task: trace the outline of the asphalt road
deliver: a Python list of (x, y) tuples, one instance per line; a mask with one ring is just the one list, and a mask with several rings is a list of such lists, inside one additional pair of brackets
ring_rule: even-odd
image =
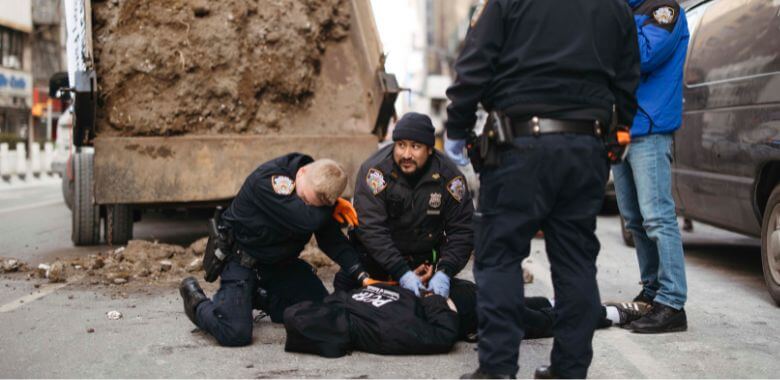
[[(253, 345), (240, 348), (219, 348), (211, 338), (197, 330), (185, 317), (175, 288), (151, 288), (126, 293), (118, 286), (100, 287), (77, 282), (53, 285), (17, 274), (0, 275), (0, 377), (193, 377), (248, 378), (282, 377), (375, 378), (452, 378), (474, 369), (478, 363), (474, 344), (460, 343), (447, 355), (419, 356), (379, 356), (357, 352), (337, 360), (284, 352), (284, 328), (265, 319), (255, 325)], [(684, 233), (689, 289), (688, 332), (665, 335), (638, 335), (616, 328), (597, 331), (594, 343), (595, 353), (589, 376), (597, 378), (754, 378), (777, 377), (780, 372), (780, 339), (780, 309), (774, 305), (763, 286), (758, 241), (696, 223), (694, 233)], [(59, 201), (59, 187), (50, 185), (15, 190), (0, 190), (0, 256), (11, 256), (32, 262), (44, 262), (56, 256), (81, 255), (108, 247), (74, 248), (70, 245), (69, 211)], [(617, 216), (604, 216), (599, 218), (598, 233), (603, 247), (598, 261), (602, 300), (630, 300), (639, 289), (637, 265), (633, 250), (622, 245)], [(203, 235), (202, 217), (175, 215), (153, 215), (136, 225), (136, 237), (185, 244)], [(531, 267), (536, 279), (526, 287), (526, 295), (552, 295), (543, 240), (532, 242)], [(519, 377), (530, 377), (535, 367), (547, 363), (552, 339), (522, 342)], [(123, 320), (107, 320), (105, 313), (113, 309), (123, 313)], [(461, 276), (471, 279), (470, 267)]]

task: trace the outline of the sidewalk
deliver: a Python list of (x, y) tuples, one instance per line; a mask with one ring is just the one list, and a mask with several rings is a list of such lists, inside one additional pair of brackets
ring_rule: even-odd
[(0, 191), (7, 191), (38, 187), (43, 186), (58, 186), (61, 182), (61, 178), (59, 174), (42, 174), (38, 175), (28, 175), (23, 178), (15, 175), (7, 178), (0, 177)]

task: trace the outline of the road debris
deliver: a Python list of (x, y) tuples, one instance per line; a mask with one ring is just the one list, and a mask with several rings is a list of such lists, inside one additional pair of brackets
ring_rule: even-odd
[(187, 265), (186, 270), (188, 272), (194, 272), (198, 271), (202, 269), (203, 262), (202, 258), (196, 258)]
[(0, 258), (0, 273), (24, 272), (29, 270), (26, 264), (17, 259), (13, 258)]
[(170, 271), (173, 265), (171, 261), (169, 260), (161, 260), (163, 261), (159, 261), (160, 269), (161, 272), (166, 272)]
[(66, 282), (65, 264), (61, 261), (57, 261), (50, 265), (52, 266), (49, 269), (46, 277), (50, 280), (48, 281), (54, 283), (61, 282)]
[(113, 310), (106, 313), (106, 317), (110, 320), (118, 320), (123, 318), (123, 314), (121, 312), (114, 310)]

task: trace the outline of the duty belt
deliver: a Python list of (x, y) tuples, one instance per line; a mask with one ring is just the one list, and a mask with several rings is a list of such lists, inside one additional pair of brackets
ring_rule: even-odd
[(250, 269), (255, 269), (256, 263), (257, 265), (257, 260), (248, 253), (240, 248), (233, 249), (236, 256), (237, 260), (240, 265)]
[(568, 133), (592, 135), (600, 137), (604, 131), (602, 126), (598, 120), (594, 121), (576, 121), (549, 119), (536, 117), (527, 120), (519, 121), (510, 119), (509, 117), (505, 117), (505, 121), (514, 137), (521, 136), (538, 136), (544, 134)]

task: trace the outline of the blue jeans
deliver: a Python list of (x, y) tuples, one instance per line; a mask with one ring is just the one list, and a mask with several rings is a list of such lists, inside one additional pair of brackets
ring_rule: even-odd
[(672, 192), (671, 177), (671, 154), (672, 134), (654, 134), (633, 139), (625, 161), (612, 167), (619, 210), (626, 223), (626, 227), (634, 236), (644, 294), (657, 302), (679, 310), (684, 306), (687, 296), (687, 288), (683, 249)]

